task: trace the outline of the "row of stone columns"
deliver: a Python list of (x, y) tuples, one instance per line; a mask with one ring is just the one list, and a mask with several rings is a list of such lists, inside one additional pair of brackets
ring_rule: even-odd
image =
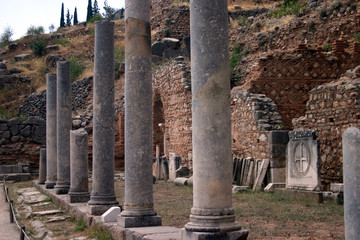
[[(182, 232), (182, 239), (214, 239), (218, 237), (222, 239), (245, 239), (248, 231), (241, 231), (241, 226), (235, 222), (234, 210), (232, 206), (231, 182), (230, 87), (228, 61), (228, 22), (226, 1), (192, 0), (191, 5), (191, 25), (193, 110), (194, 192), (194, 200), (189, 222)], [(125, 228), (130, 227), (153, 226), (161, 225), (161, 218), (154, 209), (152, 179), (152, 96), (150, 5), (150, 0), (126, 0), (126, 30), (125, 111), (125, 196), (124, 211), (118, 216), (118, 223)], [(88, 204), (90, 213), (101, 214), (109, 207), (117, 204), (114, 191), (114, 24), (108, 21), (96, 22), (95, 31), (95, 65), (93, 114), (93, 179), (92, 190)], [(57, 111), (48, 111), (48, 128), (56, 126), (57, 132), (49, 130), (47, 138), (48, 150), (48, 165), (47, 186), (52, 187), (56, 178), (56, 194), (68, 193), (71, 182), (70, 197), (84, 182), (72, 179), (73, 175), (78, 175), (83, 165), (71, 161), (72, 173), (70, 177), (70, 144), (71, 110), (69, 67), (67, 62), (59, 62), (57, 76)], [(72, 146), (78, 149), (87, 142), (84, 132), (72, 132)], [(71, 155), (75, 159), (87, 158), (75, 150)], [(48, 75), (49, 83), (56, 81), (54, 75)], [(55, 174), (54, 162), (57, 162), (57, 176)], [(56, 123), (53, 118), (57, 112)], [(48, 84), (49, 94), (52, 88)], [(55, 105), (49, 101), (49, 107)], [(54, 142), (57, 138), (57, 148)], [(57, 154), (55, 160), (54, 150)]]

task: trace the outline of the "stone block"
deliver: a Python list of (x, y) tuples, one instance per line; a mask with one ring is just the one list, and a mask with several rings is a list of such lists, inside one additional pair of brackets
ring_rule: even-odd
[(168, 48), (166, 49), (165, 49), (162, 56), (164, 59), (168, 59), (172, 58), (173, 59), (182, 55), (183, 55), (181, 51), (180, 50), (176, 50)]
[(286, 153), (286, 148), (287, 148), (286, 144), (282, 145), (277, 145), (269, 144), (269, 152), (271, 159), (283, 159), (285, 163)]
[(29, 59), (31, 58), (31, 54), (20, 54), (15, 56), (14, 57), (14, 58), (16, 62), (20, 61), (24, 61)]
[(180, 166), (181, 162), (181, 158), (175, 155), (177, 154), (173, 153), (169, 153), (169, 179), (172, 181), (174, 181), (176, 177), (176, 171)]
[(162, 57), (163, 55), (163, 53), (166, 47), (164, 43), (160, 42), (155, 42), (154, 44), (153, 42), (151, 49), (152, 47), (152, 54), (158, 56)]
[(11, 126), (9, 130), (10, 130), (12, 136), (14, 136), (18, 135), (19, 131), (19, 126), (17, 125), (13, 125), (15, 126)]
[(20, 134), (24, 137), (26, 137), (30, 136), (31, 132), (31, 126), (27, 125), (29, 126), (27, 126), (20, 130)]
[(178, 177), (180, 178), (176, 178), (174, 181), (175, 185), (187, 185), (188, 178), (182, 177)]
[(106, 211), (112, 207), (114, 207), (114, 205), (88, 205), (88, 212), (89, 214), (99, 216), (105, 213)]
[(221, 233), (198, 232), (192, 232), (184, 230), (186, 229), (181, 229), (181, 239), (186, 240), (184, 239), (191, 240), (246, 240), (249, 233), (249, 231), (247, 230), (241, 230), (229, 232)]
[(120, 207), (111, 207), (111, 208), (107, 210), (104, 214), (102, 214), (101, 218), (103, 223), (116, 222), (117, 222), (117, 218), (121, 211)]
[(284, 130), (280, 130), (276, 131), (271, 131), (269, 134), (269, 144), (275, 144), (286, 145), (289, 141), (289, 136), (288, 131)]
[(14, 118), (9, 119), (7, 123), (8, 126), (11, 127), (17, 125), (18, 125), (22, 122), (21, 121), (18, 117), (14, 117)]
[(0, 123), (0, 131), (5, 131), (9, 128), (8, 127), (6, 123), (2, 123), (1, 125)]
[(277, 182), (286, 182), (286, 169), (285, 167), (281, 167), (279, 168), (269, 168), (268, 173), (268, 182), (274, 183)]
[(264, 189), (265, 192), (272, 192), (276, 189), (274, 188), (285, 188), (286, 186), (286, 184), (284, 183), (269, 183)]
[(342, 183), (330, 183), (330, 191), (333, 192), (339, 193), (340, 192), (344, 192), (344, 184)]
[(165, 38), (161, 41), (165, 44), (165, 48), (173, 49), (175, 50), (179, 49), (180, 45), (180, 43), (179, 39), (173, 38)]
[(134, 228), (145, 227), (156, 226), (160, 226), (162, 225), (162, 221), (161, 217), (157, 215), (155, 216), (149, 216), (129, 217), (124, 217), (120, 215), (119, 215), (117, 220), (119, 225), (125, 228)]
[(232, 189), (232, 193), (237, 193), (238, 192), (245, 191), (249, 190), (249, 186), (233, 186)]
[(295, 131), (289, 132), (290, 142), (289, 140), (287, 151), (286, 178), (286, 188), (291, 189), (314, 190), (318, 190), (320, 187), (320, 175), (319, 173), (320, 169), (319, 152), (319, 145), (314, 131), (308, 130), (310, 131)]

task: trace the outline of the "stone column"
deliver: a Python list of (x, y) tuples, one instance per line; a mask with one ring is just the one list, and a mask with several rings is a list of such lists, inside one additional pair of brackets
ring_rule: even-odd
[(70, 131), (70, 161), (71, 165), (70, 167), (71, 173), (70, 177), (71, 181), (70, 181), (69, 200), (71, 203), (80, 202), (85, 202), (89, 201), (90, 195), (88, 191), (88, 134), (82, 127), (81, 129), (75, 130)]
[(354, 127), (350, 127), (343, 134), (343, 163), (344, 197), (344, 207), (345, 229), (345, 240), (354, 240), (360, 238), (360, 217), (359, 213), (360, 209), (360, 177), (359, 173), (360, 167), (360, 130)]
[(55, 186), (56, 194), (67, 194), (69, 190), (70, 184), (70, 131), (72, 126), (72, 122), (71, 93), (70, 62), (65, 61), (58, 61), (57, 64), (57, 131), (57, 180)]
[(156, 226), (161, 225), (161, 217), (157, 215), (153, 205), (152, 160), (152, 65), (150, 18), (150, 0), (125, 0), (125, 7), (126, 22), (125, 31), (125, 51), (126, 55), (125, 66), (125, 165), (125, 197), (124, 210), (119, 216), (118, 221), (121, 226), (126, 228), (131, 227), (135, 227)]
[(114, 88), (114, 23), (110, 21), (99, 21), (95, 23), (95, 48), (94, 83), (93, 106), (93, 175), (92, 190), (89, 203), (89, 213), (95, 215), (101, 215), (111, 207), (119, 205), (115, 198), (114, 186), (114, 158), (115, 128)]
[(247, 239), (248, 230), (241, 231), (241, 226), (235, 222), (235, 214), (232, 204), (232, 171), (230, 91), (228, 33), (228, 20), (227, 1), (219, 0), (191, 0), (190, 12), (191, 56), (192, 102), (192, 116), (193, 166), (193, 206), (191, 210), (190, 221), (182, 231), (181, 239)]
[(46, 96), (46, 143), (47, 169), (46, 180), (45, 184), (47, 189), (54, 188), (57, 178), (57, 133), (56, 135), (57, 129), (56, 125), (57, 119), (57, 103), (56, 105), (57, 97), (57, 78), (56, 74), (48, 73), (46, 76), (47, 85)]
[(46, 148), (40, 148), (40, 152), (39, 167), (39, 179), (38, 184), (45, 184), (46, 178)]

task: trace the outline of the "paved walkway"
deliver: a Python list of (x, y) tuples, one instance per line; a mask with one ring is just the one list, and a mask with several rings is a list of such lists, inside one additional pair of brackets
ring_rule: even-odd
[(0, 184), (0, 240), (19, 240), (20, 238), (20, 234), (15, 223), (11, 224), (9, 218), (9, 205), (5, 200), (5, 194), (3, 188), (3, 184)]

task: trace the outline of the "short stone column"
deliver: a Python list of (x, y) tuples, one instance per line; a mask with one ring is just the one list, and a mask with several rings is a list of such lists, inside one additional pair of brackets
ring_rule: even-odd
[(39, 167), (39, 179), (38, 184), (45, 184), (46, 178), (46, 148), (42, 148), (44, 147), (40, 148), (40, 152)]
[(125, 102), (125, 196), (124, 211), (119, 215), (118, 222), (124, 228), (134, 227), (157, 226), (161, 225), (161, 218), (154, 209), (153, 192), (152, 157), (152, 62), (151, 40), (150, 19), (150, 0), (125, 0), (126, 23), (125, 30)]
[(46, 177), (45, 187), (49, 189), (54, 188), (57, 178), (57, 128), (56, 121), (57, 123), (57, 103), (56, 105), (57, 99), (57, 75), (49, 72), (46, 76), (46, 84), (47, 88), (46, 93), (46, 149), (47, 162)]
[(360, 169), (360, 130), (354, 127), (350, 127), (343, 134), (343, 163), (344, 197), (344, 207), (345, 229), (345, 240), (355, 240), (360, 238), (360, 186), (360, 177), (359, 173)]
[(81, 202), (85, 202), (89, 201), (90, 195), (88, 191), (88, 134), (82, 127), (81, 129), (75, 130), (70, 131), (70, 161), (71, 165), (70, 168), (71, 172), (70, 179), (70, 189), (68, 194), (70, 203)]
[(227, 1), (219, 0), (192, 0), (190, 8), (191, 58), (192, 100), (192, 121), (193, 161), (193, 206), (191, 210), (190, 221), (181, 232), (181, 239), (246, 239), (248, 234), (247, 230), (240, 230), (241, 226), (235, 222), (235, 212), (232, 206), (232, 171), (230, 90), (228, 34), (228, 14)]
[(57, 131), (57, 179), (55, 187), (56, 194), (67, 194), (69, 190), (70, 186), (70, 132), (72, 125), (72, 119), (71, 115), (72, 111), (71, 104), (71, 88), (70, 67), (70, 63), (66, 61), (58, 61), (57, 64)]
[(95, 23), (95, 48), (94, 83), (93, 106), (93, 174), (92, 190), (89, 203), (89, 213), (95, 215), (100, 215), (107, 211), (110, 207), (119, 205), (115, 198), (114, 186), (114, 159), (115, 127), (114, 89), (114, 23), (110, 21), (99, 21)]

